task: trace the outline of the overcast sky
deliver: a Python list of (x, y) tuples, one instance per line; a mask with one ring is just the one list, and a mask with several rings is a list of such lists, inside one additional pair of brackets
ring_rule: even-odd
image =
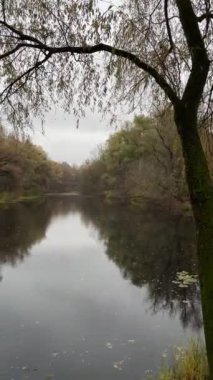
[(79, 129), (76, 128), (76, 122), (73, 116), (65, 114), (61, 111), (57, 111), (56, 113), (51, 113), (46, 119), (44, 126), (44, 136), (42, 133), (41, 122), (35, 122), (34, 133), (30, 134), (33, 143), (37, 144), (43, 147), (51, 159), (62, 162), (65, 161), (71, 164), (81, 164), (87, 159), (92, 157), (97, 151), (98, 147), (104, 143), (113, 132), (115, 132), (115, 127), (110, 126), (109, 122), (102, 120), (100, 115), (90, 113), (84, 118), (80, 120)]

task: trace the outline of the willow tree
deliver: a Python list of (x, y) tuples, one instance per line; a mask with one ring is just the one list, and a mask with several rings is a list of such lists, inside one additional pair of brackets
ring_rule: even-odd
[[(212, 40), (213, 31), (212, 24), (213, 16), (211, 0), (128, 0), (111, 3), (104, 1), (96, 0), (1, 0), (0, 19), (0, 89), (0, 103), (4, 114), (17, 128), (28, 124), (33, 116), (41, 116), (55, 103), (61, 103), (66, 110), (71, 110), (78, 115), (83, 113), (85, 108), (97, 106), (103, 111), (107, 108), (109, 112), (120, 101), (126, 102), (130, 109), (142, 106), (147, 99), (150, 104), (160, 103), (164, 107), (173, 107), (175, 121), (182, 145), (188, 186), (197, 229), (198, 252), (203, 299), (203, 310), (206, 321), (206, 339), (209, 352), (213, 353), (213, 324), (207, 316), (213, 317), (213, 277), (211, 271), (213, 267), (213, 204), (212, 181), (199, 136), (199, 127), (211, 128), (213, 86), (211, 82), (213, 57)], [(209, 360), (213, 374), (213, 355), (209, 354)]]

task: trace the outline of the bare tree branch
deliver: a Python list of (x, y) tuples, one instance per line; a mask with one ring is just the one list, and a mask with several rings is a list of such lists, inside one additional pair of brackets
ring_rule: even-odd
[(34, 37), (26, 34), (22, 32), (6, 22), (7, 21), (0, 20), (0, 25), (2, 25), (4, 26), (15, 34), (19, 36), (20, 40), (24, 40), (28, 41), (33, 42), (40, 45), (40, 46), (43, 45), (45, 47), (41, 41)]
[(20, 43), (21, 44), (17, 44), (14, 49), (8, 51), (3, 54), (0, 55), (0, 59), (3, 59), (13, 54), (22, 48), (29, 48), (40, 49), (40, 46), (32, 44)]
[(152, 77), (153, 77), (160, 87), (165, 92), (172, 103), (178, 103), (179, 99), (175, 92), (166, 80), (155, 68), (141, 60), (138, 56), (132, 53), (127, 50), (121, 49), (116, 48), (110, 45), (102, 43), (91, 46), (86, 45), (84, 46), (67, 46), (57, 47), (49, 46), (33, 36), (24, 33), (13, 26), (9, 24), (4, 20), (0, 20), (0, 25), (2, 25), (20, 38), (21, 41), (27, 41), (35, 43), (33, 44), (18, 44), (15, 48), (8, 52), (0, 56), (0, 59), (4, 58), (12, 54), (22, 47), (26, 47), (38, 49), (45, 51), (52, 54), (62, 53), (83, 54), (93, 54), (97, 52), (105, 51), (117, 56), (125, 58), (146, 72)]
[(170, 53), (173, 49), (174, 48), (174, 44), (171, 31), (169, 20), (168, 9), (168, 0), (165, 0), (164, 3), (164, 8), (165, 18), (167, 30), (168, 35), (170, 44), (170, 48), (168, 52), (169, 55)]
[(18, 50), (23, 47), (44, 50), (50, 54), (50, 55), (59, 53), (86, 54), (91, 54), (103, 51), (111, 53), (111, 54), (125, 58), (152, 76), (159, 85), (165, 92), (172, 103), (176, 103), (180, 100), (173, 90), (162, 75), (159, 74), (155, 68), (144, 62), (137, 57), (137, 56), (126, 50), (114, 48), (114, 47), (109, 45), (100, 43), (96, 45), (90, 46), (74, 46), (54, 47), (46, 45), (42, 43), (37, 45), (31, 44), (19, 44), (12, 50), (7, 52), (0, 56), (0, 59), (4, 58), (14, 53)]
[(213, 13), (212, 12), (208, 12), (208, 13), (203, 14), (199, 16), (197, 16), (197, 20), (198, 22), (202, 22), (204, 20), (209, 19), (213, 19)]

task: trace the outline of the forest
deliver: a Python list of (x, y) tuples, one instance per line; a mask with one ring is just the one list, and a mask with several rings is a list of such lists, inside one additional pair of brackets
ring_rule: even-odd
[[(186, 204), (190, 202), (185, 177), (183, 154), (171, 112), (168, 111), (154, 117), (136, 116), (132, 122), (126, 122), (116, 131), (112, 134), (103, 146), (99, 147), (98, 152), (95, 157), (87, 160), (81, 166), (70, 166), (67, 162), (59, 163), (49, 159), (47, 153), (40, 147), (32, 143), (29, 137), (19, 137), (14, 133), (7, 134), (2, 126), (0, 132), (0, 192), (2, 201), (10, 198), (17, 199), (21, 197), (37, 196), (45, 193), (66, 192), (76, 191), (82, 195), (98, 197), (107, 202), (114, 202), (135, 205), (141, 205), (145, 199), (159, 200), (163, 199), (165, 203), (169, 202)], [(208, 158), (211, 170), (213, 174), (213, 139), (210, 133), (202, 131), (201, 139)]]
[(14, 133), (7, 133), (5, 129), (1, 126), (0, 131), (0, 200), (3, 201), (19, 199), (22, 197), (28, 197), (37, 196), (49, 192), (57, 192), (68, 191), (75, 187), (76, 169), (65, 162), (63, 163), (59, 163), (49, 159), (45, 151), (40, 147), (32, 143), (28, 137), (19, 137)]

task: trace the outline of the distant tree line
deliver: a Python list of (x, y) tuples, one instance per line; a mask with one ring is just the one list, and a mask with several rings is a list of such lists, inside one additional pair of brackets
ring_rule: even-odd
[[(129, 202), (138, 204), (144, 197), (160, 199), (159, 198), (171, 199), (182, 201), (188, 199), (188, 190), (185, 177), (184, 161), (179, 137), (176, 131), (172, 113), (170, 112), (165, 112), (154, 118), (141, 116), (137, 117), (131, 122), (126, 123), (122, 128), (111, 136), (94, 159), (86, 161), (80, 169), (79, 176), (80, 189), (82, 193), (97, 195), (101, 196), (108, 200), (118, 199), (125, 202)], [(210, 164), (213, 162), (212, 158), (213, 154), (212, 150), (213, 142), (212, 135), (207, 131), (202, 131), (202, 139)], [(210, 165), (212, 173), (212, 166)]]
[[(80, 167), (70, 166), (67, 162), (59, 163), (49, 159), (46, 152), (39, 146), (33, 144), (29, 138), (23, 137), (17, 137), (15, 133), (6, 133), (4, 128), (0, 126), (0, 194), (29, 195), (51, 192), (68, 192), (77, 191), (83, 194), (102, 198), (107, 201), (118, 201), (138, 205), (145, 198), (173, 200), (184, 201), (188, 199), (188, 191), (185, 177), (184, 162), (180, 143), (171, 112), (165, 112), (155, 117), (138, 116), (131, 122), (126, 122), (118, 131), (111, 135), (107, 142), (99, 150), (95, 158), (88, 160)], [(212, 134), (206, 130), (202, 130), (202, 142), (208, 158), (212, 174), (213, 172), (213, 141)]]
[(51, 191), (52, 192), (71, 191), (75, 188), (76, 174), (76, 169), (68, 164), (66, 163), (60, 163), (50, 160), (44, 150), (40, 147), (33, 144), (29, 138), (18, 138), (14, 133), (8, 134), (5, 131), (3, 127), (0, 127), (0, 193), (15, 194), (15, 195), (28, 194), (38, 194)]

